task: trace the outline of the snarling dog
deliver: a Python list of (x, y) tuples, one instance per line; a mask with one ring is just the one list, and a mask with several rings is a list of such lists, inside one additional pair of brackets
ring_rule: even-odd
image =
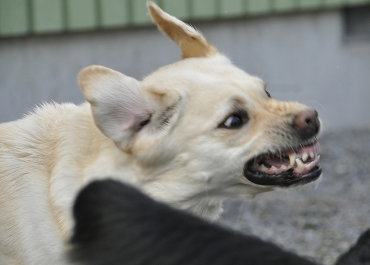
[(317, 135), (320, 125), (317, 112), (313, 109), (295, 102), (282, 102), (270, 97), (262, 80), (246, 73), (234, 65), (202, 36), (198, 31), (166, 13), (153, 3), (148, 3), (151, 17), (160, 30), (177, 43), (182, 52), (183, 60), (161, 68), (140, 81), (101, 66), (89, 66), (79, 73), (79, 84), (87, 102), (79, 106), (71, 104), (48, 104), (38, 108), (31, 114), (20, 120), (0, 125), (0, 264), (59, 264), (65, 262), (62, 254), (73, 224), (71, 213), (72, 203), (79, 189), (88, 182), (109, 175), (118, 180), (132, 184), (154, 198), (209, 220), (217, 219), (222, 209), (222, 203), (226, 198), (248, 197), (280, 187), (286, 187), (304, 184), (316, 180), (320, 175)]
[(72, 248), (69, 254), (71, 260), (85, 265), (120, 265), (124, 264), (137, 265), (244, 265), (248, 264), (289, 265), (316, 265), (311, 261), (284, 250), (273, 244), (262, 240), (254, 236), (243, 235), (238, 233), (204, 221), (185, 212), (173, 209), (166, 205), (155, 201), (146, 196), (135, 188), (112, 180), (99, 180), (89, 184), (78, 195), (73, 210), (76, 223), (72, 239)]

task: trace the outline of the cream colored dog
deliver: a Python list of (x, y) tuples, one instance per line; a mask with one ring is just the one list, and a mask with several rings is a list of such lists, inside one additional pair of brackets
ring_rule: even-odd
[(40, 107), (31, 114), (20, 120), (0, 125), (0, 264), (65, 264), (64, 251), (72, 227), (71, 208), (76, 194), (82, 186), (94, 179), (110, 176), (138, 187), (148, 194), (177, 208), (186, 210), (204, 218), (213, 220), (218, 217), (222, 209), (222, 203), (226, 198), (248, 197), (280, 187), (303, 184), (317, 179), (322, 172), (318, 165), (318, 145), (316, 138), (320, 125), (316, 111), (298, 103), (280, 102), (270, 97), (262, 80), (252, 76), (239, 69), (207, 42), (201, 34), (191, 27), (164, 12), (152, 2), (148, 6), (153, 20), (161, 30), (178, 44), (183, 54), (183, 60), (164, 67), (139, 81), (102, 66), (93, 66), (83, 69), (79, 75), (79, 83), (87, 102), (79, 106), (71, 104), (51, 104)]

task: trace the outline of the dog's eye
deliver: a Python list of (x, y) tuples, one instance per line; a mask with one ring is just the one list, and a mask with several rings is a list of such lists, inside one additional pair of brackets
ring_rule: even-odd
[(240, 116), (236, 114), (234, 114), (230, 116), (220, 125), (221, 128), (232, 129), (236, 129), (240, 128), (243, 124), (243, 118)]
[(271, 98), (271, 96), (269, 92), (267, 90), (266, 93), (269, 98)]

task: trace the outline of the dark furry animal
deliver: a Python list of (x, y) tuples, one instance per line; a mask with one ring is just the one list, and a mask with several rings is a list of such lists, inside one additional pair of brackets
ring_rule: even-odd
[(73, 247), (70, 256), (73, 261), (79, 261), (84, 264), (95, 265), (105, 264), (116, 265), (240, 265), (314, 265), (314, 263), (253, 236), (245, 236), (199, 219), (186, 213), (173, 209), (166, 205), (156, 202), (133, 187), (111, 180), (105, 180), (91, 183), (81, 191), (77, 198), (73, 211), (76, 223), (73, 237), (71, 241)]
[[(94, 181), (80, 192), (76, 200), (73, 211), (76, 224), (73, 236), (71, 240), (72, 249), (69, 254), (70, 260), (92, 265), (213, 265), (314, 265), (315, 263), (292, 253), (285, 251), (273, 244), (252, 236), (246, 236), (206, 222), (200, 219), (153, 200), (139, 191), (135, 188), (113, 180)], [(370, 265), (370, 229), (363, 234), (352, 248), (340, 257), (335, 265)]]

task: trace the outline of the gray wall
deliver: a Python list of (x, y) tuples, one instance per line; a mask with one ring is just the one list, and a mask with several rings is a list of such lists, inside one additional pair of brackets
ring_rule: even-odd
[[(356, 126), (370, 126), (370, 41), (345, 42), (342, 38), (342, 19), (340, 11), (327, 11), (325, 12), (263, 17), (229, 21), (194, 23), (208, 39), (230, 58), (236, 65), (250, 73), (264, 79), (269, 85), (268, 89), (273, 96), (280, 99), (297, 100), (314, 107), (318, 110), (327, 130)], [(44, 102), (82, 102), (83, 98), (79, 90), (76, 79), (79, 69), (92, 64), (101, 64), (137, 78), (141, 78), (159, 67), (179, 59), (180, 53), (175, 44), (160, 33), (153, 27), (113, 31), (65, 35), (45, 36), (11, 39), (0, 39), (0, 123), (19, 118), (37, 104)]]

